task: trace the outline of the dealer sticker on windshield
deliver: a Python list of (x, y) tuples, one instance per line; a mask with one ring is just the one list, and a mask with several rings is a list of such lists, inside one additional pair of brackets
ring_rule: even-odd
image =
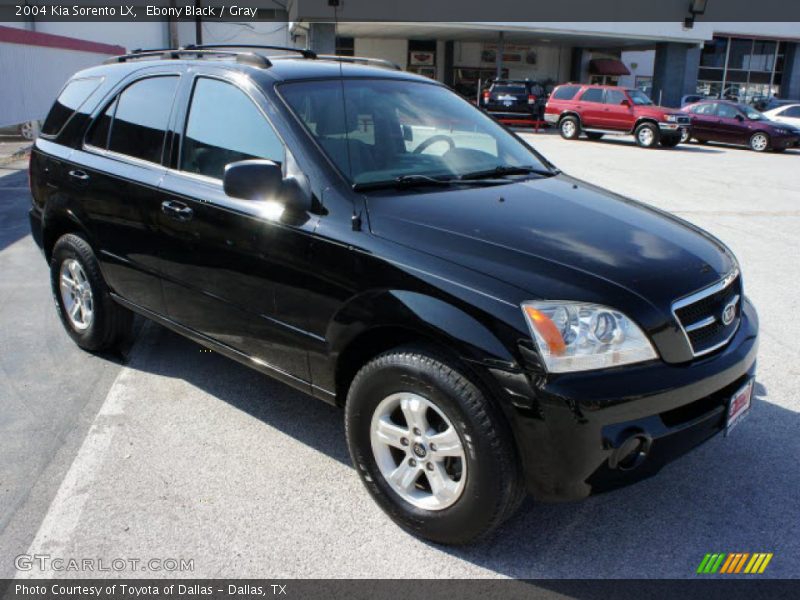
[(725, 436), (729, 435), (731, 431), (743, 418), (749, 411), (751, 404), (752, 391), (755, 379), (751, 379), (730, 397), (728, 404), (727, 416), (726, 423)]

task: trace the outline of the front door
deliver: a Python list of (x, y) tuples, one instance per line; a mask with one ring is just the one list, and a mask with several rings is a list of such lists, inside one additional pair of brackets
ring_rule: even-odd
[(167, 173), (161, 186), (161, 212), (159, 216), (159, 229), (162, 235), (162, 259), (163, 287), (168, 314), (172, 320), (202, 335), (257, 360), (261, 366), (273, 370), (275, 375), (309, 381), (308, 366), (301, 333), (276, 317), (275, 284), (283, 277), (287, 261), (306, 261), (310, 247), (310, 234), (317, 220), (306, 215), (284, 214), (283, 207), (268, 198), (256, 201), (231, 198), (224, 193), (222, 182), (225, 166), (236, 161), (259, 158), (285, 163), (287, 153), (281, 140), (271, 126), (260, 103), (267, 103), (258, 90), (245, 82), (233, 82), (222, 72), (217, 76), (197, 76), (187, 83), (185, 96), (189, 114), (178, 120), (176, 142), (182, 137), (174, 168)]
[(635, 122), (635, 118), (630, 100), (622, 90), (607, 89), (605, 95), (603, 118), (603, 128), (611, 129), (619, 131), (628, 131), (632, 130)]

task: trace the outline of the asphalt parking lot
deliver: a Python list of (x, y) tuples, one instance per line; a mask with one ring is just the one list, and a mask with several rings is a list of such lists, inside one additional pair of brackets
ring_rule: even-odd
[[(745, 288), (762, 317), (757, 393), (750, 416), (727, 438), (717, 437), (645, 482), (575, 504), (543, 505), (531, 501), (492, 538), (476, 546), (452, 549), (421, 542), (396, 527), (369, 498), (349, 464), (341, 412), (247, 369), (152, 324), (143, 324), (126, 356), (93, 356), (77, 350), (62, 330), (50, 298), (47, 268), (28, 232), (26, 174), (21, 163), (0, 169), (0, 329), (3, 342), (0, 373), (0, 577), (15, 575), (14, 556), (35, 553), (67, 558), (193, 559), (194, 570), (179, 575), (202, 577), (522, 577), (526, 578), (615, 577), (692, 577), (705, 552), (773, 552), (765, 577), (798, 577), (800, 562), (800, 344), (799, 298), (800, 150), (774, 156), (721, 146), (682, 145), (670, 150), (642, 150), (626, 139), (568, 142), (554, 135), (529, 135), (533, 145), (566, 172), (676, 214), (711, 231), (733, 249), (742, 264)], [(130, 570), (119, 573), (63, 573), (72, 576), (157, 576), (165, 574)], [(36, 569), (15, 574), (36, 577), (54, 574)]]

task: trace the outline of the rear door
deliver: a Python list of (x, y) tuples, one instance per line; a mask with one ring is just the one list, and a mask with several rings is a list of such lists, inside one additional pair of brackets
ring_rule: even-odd
[(635, 120), (635, 116), (633, 112), (632, 104), (625, 93), (621, 90), (607, 89), (605, 93), (603, 115), (603, 127), (609, 129), (624, 131), (630, 131), (633, 127)]
[(147, 69), (124, 81), (99, 108), (80, 149), (75, 151), (68, 174), (72, 186), (80, 190), (83, 198), (82, 206), (98, 245), (99, 257), (105, 278), (111, 289), (129, 301), (158, 314), (165, 313), (158, 273), (158, 239), (154, 217), (157, 213), (158, 186), (166, 171), (162, 164), (167, 129), (182, 71), (178, 65), (165, 68)]
[(604, 88), (593, 88), (591, 87), (586, 89), (578, 99), (578, 109), (580, 114), (583, 127), (590, 128), (603, 128), (605, 114), (604, 107)]
[(262, 201), (233, 199), (225, 194), (221, 180), (227, 163), (262, 157), (285, 165), (291, 158), (266, 116), (269, 111), (266, 99), (251, 82), (226, 71), (205, 69), (202, 74), (189, 74), (181, 98), (183, 113), (176, 116), (173, 162), (160, 187), (161, 210), (158, 221), (161, 236), (163, 287), (168, 314), (172, 320), (206, 337), (255, 359), (281, 379), (309, 381), (306, 353), (298, 339), (303, 334), (276, 317), (275, 283), (291, 277), (294, 268), (307, 269), (310, 235), (318, 220), (307, 215), (283, 214), (282, 207), (266, 198)]

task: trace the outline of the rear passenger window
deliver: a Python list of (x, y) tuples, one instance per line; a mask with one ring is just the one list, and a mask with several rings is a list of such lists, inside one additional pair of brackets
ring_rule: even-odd
[(69, 119), (98, 87), (103, 79), (100, 78), (87, 78), (70, 81), (61, 92), (47, 116), (40, 132), (45, 135), (57, 135)]
[(589, 88), (581, 96), (580, 100), (586, 102), (603, 102), (603, 89), (597, 88)]
[(573, 86), (567, 85), (557, 88), (552, 94), (552, 98), (560, 100), (571, 100), (576, 94), (580, 88), (580, 86)]
[(117, 103), (116, 97), (95, 121), (91, 128), (86, 140), (88, 144), (99, 148), (106, 149), (108, 142), (108, 137), (111, 123)]
[[(127, 87), (112, 106), (116, 105), (111, 122), (108, 150), (155, 163), (161, 163), (165, 134), (178, 81), (178, 76), (160, 76), (140, 80)], [(94, 125), (98, 129), (97, 137), (102, 138), (103, 121), (111, 116), (107, 110)], [(94, 129), (90, 137), (94, 138)]]
[(226, 165), (233, 162), (255, 158), (268, 159), (282, 164), (284, 158), (283, 144), (252, 100), (241, 90), (233, 85), (216, 79), (198, 78), (193, 93), (186, 128), (180, 162), (181, 170), (221, 179)]

